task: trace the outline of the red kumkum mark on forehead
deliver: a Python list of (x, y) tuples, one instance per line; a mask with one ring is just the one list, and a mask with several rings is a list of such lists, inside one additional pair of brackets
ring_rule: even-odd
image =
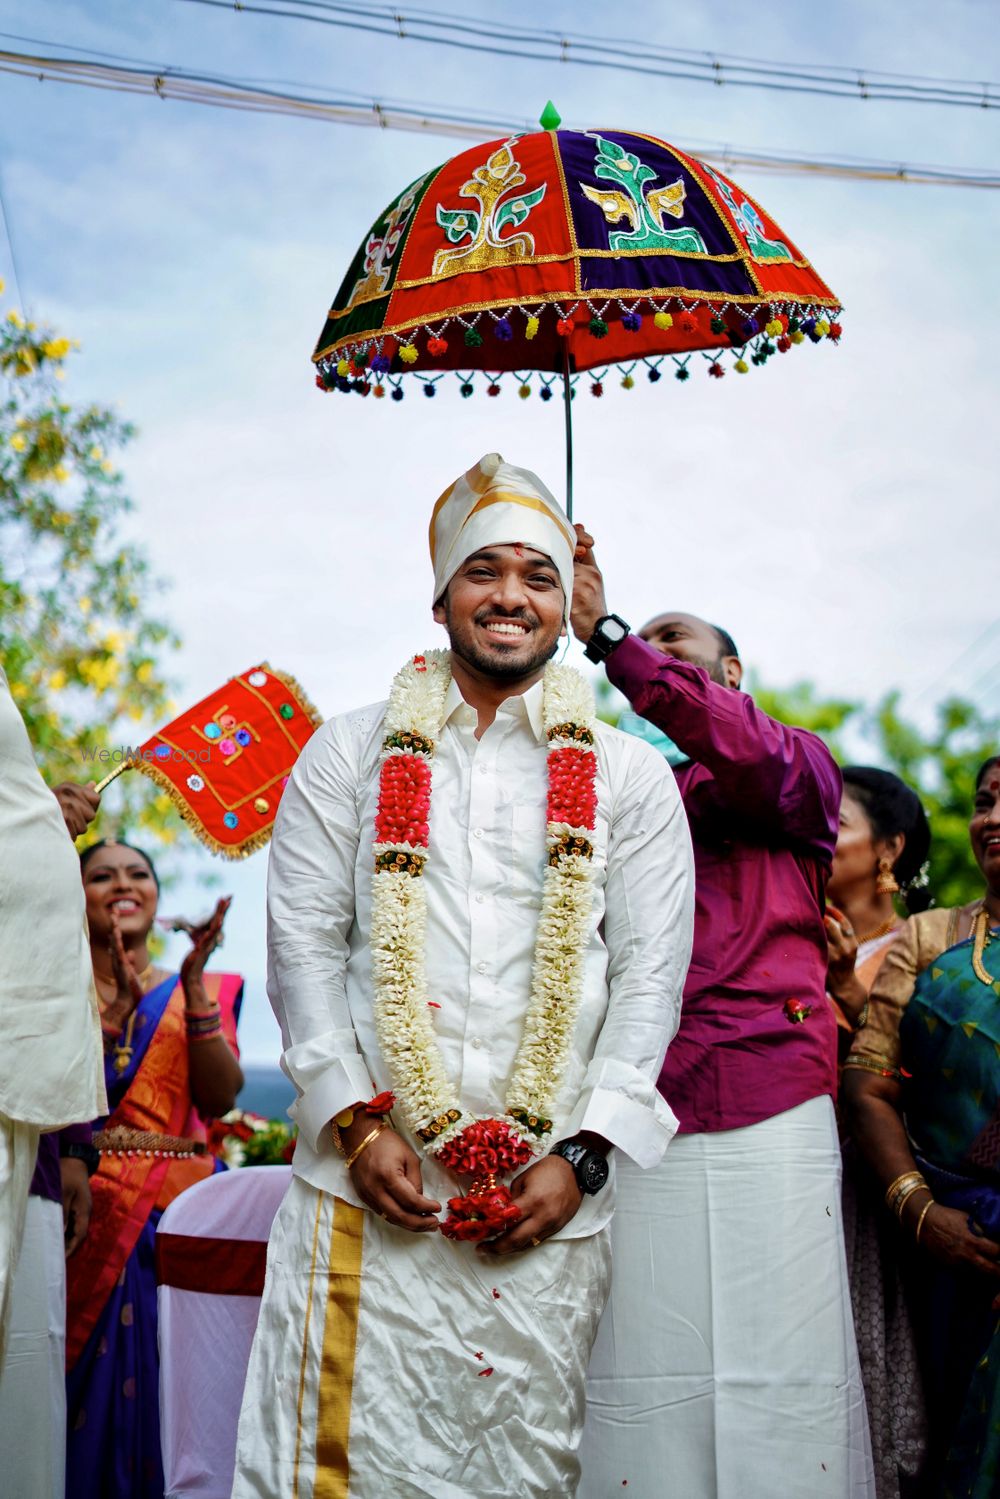
[(513, 544), (513, 549), (516, 556), (520, 557), (524, 557), (524, 544), (517, 542)]

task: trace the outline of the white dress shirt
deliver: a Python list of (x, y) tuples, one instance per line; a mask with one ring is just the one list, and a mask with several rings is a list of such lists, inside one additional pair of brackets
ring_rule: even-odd
[[(529, 1000), (545, 859), (546, 757), (541, 683), (502, 702), (492, 725), (476, 740), (477, 715), (452, 680), (433, 764), (429, 855), (424, 874), (428, 909), (426, 969), (437, 1041), (464, 1108), (480, 1117), (501, 1115)], [(393, 1086), (376, 1039), (369, 948), (374, 829), (385, 703), (332, 718), (308, 742), (285, 789), (275, 826), (268, 872), (268, 992), (284, 1034), (282, 1065), (300, 1095), (291, 1112), (300, 1127), (293, 1169), (312, 1185), (358, 1203), (328, 1126), (336, 1113)], [(687, 823), (671, 769), (659, 754), (641, 741), (598, 723), (593, 909), (585, 958), (582, 1000), (549, 1144), (586, 1130), (601, 1135), (645, 1168), (660, 1161), (677, 1122), (655, 1086), (666, 1048), (676, 1029), (692, 940), (693, 866)], [(609, 1220), (614, 1190), (610, 1183), (563, 1228), (562, 1237), (589, 1235)], [(424, 1191), (443, 1201), (460, 1188), (432, 1158), (423, 1159)]]

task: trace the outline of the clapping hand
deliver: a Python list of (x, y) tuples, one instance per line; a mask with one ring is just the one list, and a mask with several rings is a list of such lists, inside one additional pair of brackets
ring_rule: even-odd
[(202, 998), (204, 968), (211, 954), (223, 943), (223, 925), (233, 897), (227, 896), (219, 900), (210, 918), (202, 923), (192, 923), (177, 918), (170, 923), (174, 930), (184, 930), (191, 939), (192, 947), (182, 962), (180, 970), (180, 980), (190, 1005), (193, 997)]

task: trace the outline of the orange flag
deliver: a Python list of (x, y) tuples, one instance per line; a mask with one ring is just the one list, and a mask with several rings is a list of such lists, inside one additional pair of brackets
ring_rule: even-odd
[(194, 833), (211, 850), (233, 860), (245, 857), (264, 846), (270, 838), (281, 795), (298, 755), (323, 719), (294, 679), (264, 663), (234, 677), (154, 734), (98, 786), (101, 791), (121, 770), (139, 769), (167, 792)]

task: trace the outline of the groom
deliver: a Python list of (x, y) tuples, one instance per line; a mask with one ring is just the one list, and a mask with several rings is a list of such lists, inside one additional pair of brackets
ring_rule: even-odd
[(691, 843), (672, 773), (653, 749), (598, 722), (589, 685), (572, 669), (551, 663), (567, 624), (576, 536), (538, 477), (490, 455), (454, 483), (435, 505), (430, 530), (435, 620), (446, 629), (450, 650), (415, 655), (397, 675), (387, 702), (331, 719), (306, 746), (282, 799), (269, 866), (269, 994), (283, 1029), (283, 1066), (298, 1090), (294, 1178), (271, 1235), (266, 1286), (241, 1417), (234, 1499), (343, 1495), (344, 1499), (553, 1498), (575, 1494), (587, 1359), (609, 1285), (608, 1236), (616, 1149), (644, 1168), (659, 1162), (677, 1125), (654, 1085), (676, 1023), (692, 937)]

